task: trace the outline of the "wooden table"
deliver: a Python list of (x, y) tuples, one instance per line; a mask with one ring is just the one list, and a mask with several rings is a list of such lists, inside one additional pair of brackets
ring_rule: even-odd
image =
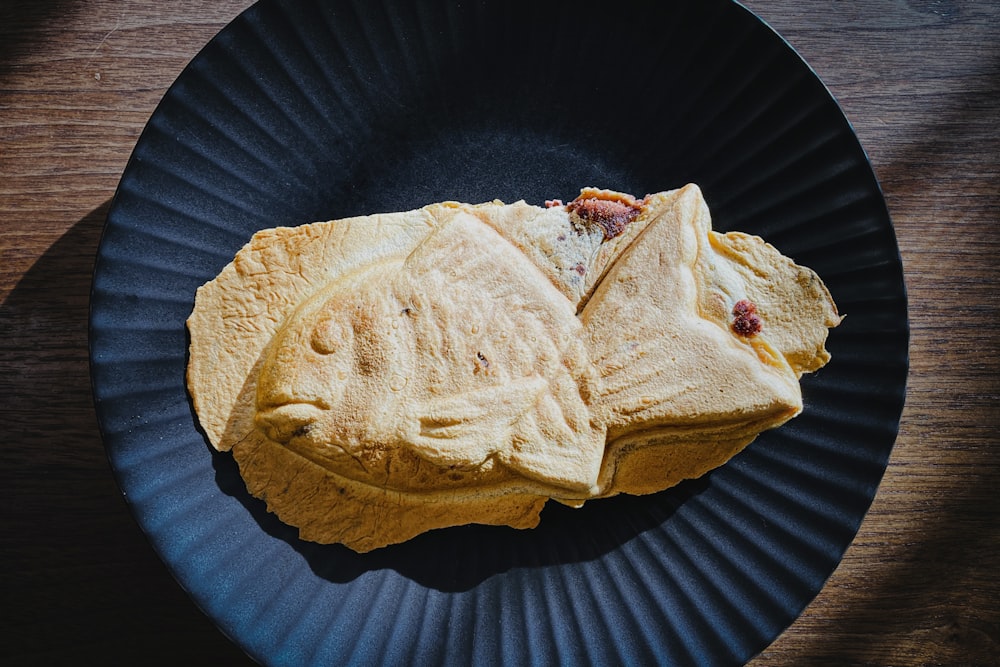
[[(788, 39), (824, 79), (851, 119), (881, 181), (893, 217), (905, 268), (912, 328), (911, 373), (898, 441), (872, 509), (839, 568), (804, 614), (753, 663), (761, 665), (848, 665), (998, 664), (1000, 653), (1000, 451), (1000, 363), (997, 356), (1000, 299), (994, 264), (1000, 255), (1000, 5), (992, 0), (874, 0), (862, 3), (821, 0), (752, 0), (747, 4)], [(166, 88), (208, 39), (249, 4), (248, 0), (145, 2), (125, 0), (6, 0), (0, 7), (0, 421), (5, 434), (0, 461), (3, 500), (1, 664), (244, 664), (248, 659), (190, 602), (149, 547), (114, 483), (103, 449), (90, 394), (87, 346), (88, 297), (93, 261), (111, 196), (140, 131)]]

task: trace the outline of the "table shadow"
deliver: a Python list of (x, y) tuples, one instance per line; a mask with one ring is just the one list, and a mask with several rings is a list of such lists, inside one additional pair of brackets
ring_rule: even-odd
[(0, 550), (3, 636), (0, 662), (7, 664), (57, 664), (72, 656), (73, 662), (160, 665), (191, 664), (242, 664), (249, 661), (240, 649), (225, 638), (207, 617), (194, 613), (190, 599), (160, 561), (136, 523), (112, 475), (95, 415), (89, 366), (88, 319), (92, 273), (100, 236), (110, 205), (109, 199), (76, 222), (38, 257), (0, 304), (0, 412), (4, 418), (4, 445), (0, 460), (0, 486), (6, 494), (0, 512), (5, 533)]

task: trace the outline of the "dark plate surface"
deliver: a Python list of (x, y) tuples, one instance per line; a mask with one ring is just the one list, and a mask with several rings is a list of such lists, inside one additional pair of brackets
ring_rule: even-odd
[[(740, 5), (724, 0), (612, 3), (603, 18), (568, 2), (264, 2), (247, 10), (206, 46), (168, 91), (138, 142), (110, 210), (95, 269), (91, 321), (92, 374), (97, 409), (112, 467), (138, 521), (173, 574), (219, 627), (258, 661), (275, 665), (374, 663), (455, 664), (739, 664), (771, 643), (818, 593), (853, 538), (876, 492), (896, 435), (908, 369), (906, 298), (894, 233), (878, 184), (850, 125), (819, 79), (781, 38)], [(806, 409), (798, 419), (762, 437), (720, 470), (661, 494), (596, 501), (577, 511), (550, 505), (536, 531), (467, 526), (440, 531), (362, 556), (341, 547), (304, 543), (247, 494), (230, 455), (213, 454), (197, 425), (185, 388), (187, 318), (198, 286), (214, 277), (256, 229), (415, 207), (441, 200), (569, 200), (588, 184), (643, 195), (689, 182), (702, 186), (718, 229), (758, 233), (794, 259), (819, 271), (847, 319), (830, 337), (831, 365), (803, 380)]]

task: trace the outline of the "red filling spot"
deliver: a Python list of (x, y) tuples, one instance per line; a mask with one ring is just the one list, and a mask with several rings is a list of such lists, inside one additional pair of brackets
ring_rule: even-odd
[(556, 207), (564, 205), (563, 204), (562, 200), (558, 199), (551, 200), (545, 200), (545, 208), (551, 208)]
[(736, 303), (731, 311), (734, 317), (731, 328), (739, 335), (748, 337), (758, 334), (762, 329), (762, 322), (760, 318), (756, 313), (756, 305), (751, 301), (744, 299)]
[(733, 307), (732, 312), (733, 316), (743, 316), (756, 313), (756, 305), (752, 302), (746, 299), (738, 301)]
[(589, 224), (596, 224), (602, 229), (605, 240), (612, 238), (622, 233), (628, 224), (635, 220), (641, 212), (644, 200), (637, 201), (633, 196), (591, 190), (585, 192), (567, 205), (567, 209)]

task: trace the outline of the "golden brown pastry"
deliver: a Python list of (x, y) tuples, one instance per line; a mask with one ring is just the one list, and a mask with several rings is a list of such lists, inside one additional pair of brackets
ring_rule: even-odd
[(249, 490), (306, 540), (342, 543), (359, 552), (401, 542), (430, 529), (472, 523), (533, 527), (549, 498), (574, 506), (598, 497), (656, 492), (721, 465), (764, 430), (781, 424), (802, 411), (798, 377), (827, 363), (825, 339), (841, 318), (821, 280), (754, 236), (714, 233), (700, 189), (690, 185), (637, 200), (626, 194), (587, 188), (570, 205), (440, 203), (409, 212), (375, 215), (258, 232), (217, 278), (200, 288), (188, 324), (191, 336), (188, 385), (200, 422), (214, 448), (233, 451)]

